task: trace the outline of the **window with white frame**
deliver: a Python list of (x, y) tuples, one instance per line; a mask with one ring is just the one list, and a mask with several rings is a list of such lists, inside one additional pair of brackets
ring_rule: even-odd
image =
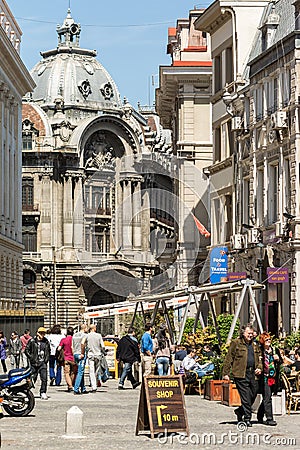
[(264, 174), (263, 170), (258, 170), (257, 172), (257, 176), (256, 197), (256, 217), (259, 225), (263, 225), (265, 221), (264, 220)]
[(269, 168), (269, 175), (268, 180), (269, 178), (268, 193), (268, 223), (271, 224), (276, 222), (278, 217), (278, 178), (279, 174), (278, 165), (271, 165), (270, 163)]
[(243, 201), (242, 208), (242, 222), (246, 224), (249, 224), (250, 216), (250, 180), (248, 179), (244, 179), (243, 182), (243, 190), (242, 197)]
[(213, 200), (213, 213), (214, 231), (213, 238), (214, 244), (216, 244), (220, 242), (221, 226), (220, 219), (221, 207), (220, 198), (218, 197)]
[(218, 162), (221, 161), (221, 131), (220, 127), (218, 127), (215, 129), (214, 136), (214, 162)]
[(261, 120), (263, 116), (263, 90), (262, 85), (258, 84), (254, 92), (255, 110), (256, 121), (257, 120)]
[(280, 84), (279, 94), (280, 100), (280, 107), (284, 107), (288, 105), (290, 101), (291, 91), (291, 82), (290, 69), (288, 68), (284, 68), (284, 69), (281, 73), (279, 78)]
[(214, 64), (214, 68), (213, 72), (214, 76), (214, 94), (223, 88), (222, 75), (222, 53), (218, 54), (220, 55), (215, 56), (213, 60)]
[(284, 193), (283, 198), (284, 208), (287, 212), (291, 210), (291, 179), (290, 164), (290, 160), (285, 158), (284, 162), (283, 181), (283, 189)]

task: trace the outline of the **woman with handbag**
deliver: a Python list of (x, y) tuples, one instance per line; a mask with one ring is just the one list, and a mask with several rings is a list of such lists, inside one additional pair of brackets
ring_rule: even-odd
[[(272, 393), (276, 394), (278, 390), (281, 359), (279, 355), (271, 345), (271, 335), (267, 332), (263, 332), (258, 339), (261, 347), (263, 362), (263, 372), (260, 379), (260, 391), (263, 397), (257, 413), (257, 418), (259, 423), (263, 423), (270, 426), (276, 426), (277, 424), (273, 418), (272, 401)], [(263, 421), (264, 415), (266, 416), (266, 422)]]

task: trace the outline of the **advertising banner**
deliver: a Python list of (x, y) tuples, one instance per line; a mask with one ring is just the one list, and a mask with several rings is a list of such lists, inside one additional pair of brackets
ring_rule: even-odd
[(213, 284), (227, 281), (228, 261), (228, 251), (227, 247), (222, 246), (218, 247), (215, 247), (211, 250), (210, 255), (210, 282)]

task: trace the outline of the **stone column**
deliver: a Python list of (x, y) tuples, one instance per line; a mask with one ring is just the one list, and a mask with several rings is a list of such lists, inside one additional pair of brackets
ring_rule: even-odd
[[(2, 149), (0, 153), (0, 230), (3, 235), (5, 232), (5, 225), (4, 198), (4, 191), (5, 179), (4, 172), (5, 174), (4, 165), (4, 159), (5, 155), (4, 154), (3, 131), (3, 124), (1, 124), (0, 129), (0, 145)], [(4, 118), (4, 96), (2, 88), (2, 84), (0, 84), (0, 117)]]
[(132, 238), (133, 248), (136, 250), (141, 250), (142, 237), (141, 236), (141, 180), (137, 180), (133, 182), (133, 186), (132, 209)]
[(83, 237), (84, 233), (83, 226), (84, 222), (83, 217), (83, 186), (82, 175), (80, 174), (75, 178), (74, 195), (74, 212), (73, 227), (74, 243), (74, 247), (81, 249), (83, 248)]
[(123, 221), (122, 228), (123, 232), (122, 234), (123, 250), (132, 250), (132, 184), (130, 178), (123, 179), (123, 192), (122, 213)]
[(64, 185), (63, 208), (63, 241), (64, 239), (63, 245), (66, 247), (71, 247), (73, 239), (73, 210), (72, 187), (72, 178), (71, 174), (66, 173), (64, 180)]
[(45, 168), (39, 175), (41, 182), (41, 187), (40, 210), (40, 243), (41, 248), (50, 248), (52, 244), (51, 239), (51, 210), (52, 200), (51, 196), (52, 192), (51, 187), (51, 180), (53, 173), (52, 168)]
[[(10, 236), (10, 185), (11, 181), (10, 170), (10, 160), (9, 137), (9, 130), (8, 123), (6, 123), (6, 134), (4, 137), (4, 144), (2, 150), (4, 153), (4, 178), (5, 182), (4, 189), (4, 205), (5, 227), (5, 232), (6, 236)], [(8, 117), (7, 95), (6, 94), (4, 105), (4, 117)]]

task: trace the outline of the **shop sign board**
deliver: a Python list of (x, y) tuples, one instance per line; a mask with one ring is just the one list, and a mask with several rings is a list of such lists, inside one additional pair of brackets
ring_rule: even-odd
[(184, 397), (183, 381), (181, 375), (175, 375), (173, 376), (144, 376), (141, 390), (136, 429), (136, 436), (142, 431), (150, 430), (151, 438), (154, 438), (154, 434), (162, 432), (166, 433), (171, 432), (185, 432), (188, 436), (189, 432)]

